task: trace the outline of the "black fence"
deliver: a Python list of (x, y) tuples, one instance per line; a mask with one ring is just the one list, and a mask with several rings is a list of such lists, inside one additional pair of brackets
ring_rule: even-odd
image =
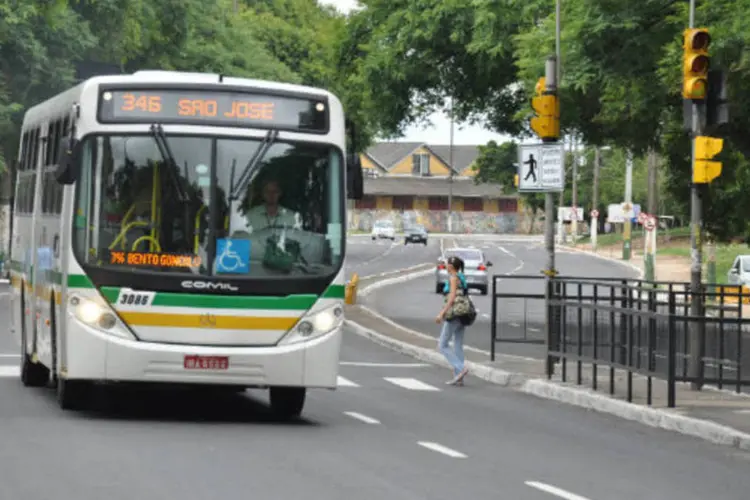
[[(740, 289), (706, 284), (693, 293), (688, 283), (660, 282), (614, 278), (593, 278), (521, 276), (495, 276), (493, 280), (492, 334), (491, 355), (494, 360), (496, 342), (528, 342), (546, 344), (547, 373), (550, 378), (556, 365), (560, 366), (562, 380), (570, 379), (568, 363), (573, 363), (576, 383), (582, 384), (584, 366), (590, 366), (592, 388), (597, 389), (599, 370), (609, 371), (609, 392), (615, 392), (615, 370), (627, 372), (627, 399), (632, 402), (633, 377), (637, 374), (646, 377), (648, 405), (652, 403), (652, 378), (666, 379), (668, 406), (675, 406), (676, 382), (690, 382), (698, 385), (711, 384), (722, 388), (730, 385), (737, 393), (750, 384), (750, 318), (743, 317), (742, 304), (750, 302), (750, 295)], [(691, 315), (691, 302), (698, 300), (702, 314)], [(507, 326), (511, 324), (521, 325), (510, 335)], [(498, 286), (498, 282), (512, 278), (512, 282)]]

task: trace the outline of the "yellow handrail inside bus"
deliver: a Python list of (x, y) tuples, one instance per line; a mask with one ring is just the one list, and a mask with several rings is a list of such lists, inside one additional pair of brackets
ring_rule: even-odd
[(126, 237), (127, 233), (131, 228), (136, 227), (149, 227), (151, 223), (144, 221), (134, 221), (124, 226), (116, 238), (109, 247), (109, 250), (112, 250), (122, 239), (122, 248), (125, 249), (126, 247)]
[(151, 252), (161, 252), (161, 248), (159, 242), (155, 239), (148, 235), (145, 235), (140, 237), (134, 242), (132, 246), (131, 251), (135, 251), (138, 246), (143, 240), (147, 240), (151, 243), (149, 248)]
[(155, 162), (153, 171), (152, 192), (151, 221), (151, 234), (149, 250), (154, 253), (155, 247), (160, 247), (158, 240), (159, 233), (158, 228), (160, 227), (161, 217), (161, 206), (159, 178), (159, 172), (158, 163)]
[(202, 205), (198, 211), (195, 217), (194, 230), (195, 230), (194, 239), (194, 254), (197, 255), (199, 250), (199, 243), (200, 221), (200, 217), (203, 211), (207, 208), (206, 205)]

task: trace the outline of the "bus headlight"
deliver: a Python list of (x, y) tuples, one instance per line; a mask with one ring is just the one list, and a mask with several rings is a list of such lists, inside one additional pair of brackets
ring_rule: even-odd
[(119, 337), (133, 340), (134, 338), (118, 320), (116, 316), (106, 305), (102, 304), (95, 300), (74, 295), (70, 300), (70, 304), (73, 315), (81, 322), (89, 326), (108, 333), (113, 334)]
[(283, 345), (306, 341), (320, 336), (330, 332), (341, 326), (344, 320), (343, 308), (342, 304), (337, 303), (326, 307), (309, 311), (286, 336), (282, 338), (279, 344)]

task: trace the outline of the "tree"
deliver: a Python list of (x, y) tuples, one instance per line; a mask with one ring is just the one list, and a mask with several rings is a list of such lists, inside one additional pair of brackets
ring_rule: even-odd
[[(501, 185), (505, 194), (515, 194), (514, 177), (517, 173), (518, 147), (517, 142), (506, 142), (500, 145), (491, 140), (486, 146), (479, 146), (479, 155), (473, 167), (476, 174), (474, 178), (476, 183), (493, 183)], [(531, 214), (531, 221), (528, 232), (532, 232), (538, 211), (544, 209), (545, 201), (545, 194), (533, 193), (522, 193), (520, 198)]]

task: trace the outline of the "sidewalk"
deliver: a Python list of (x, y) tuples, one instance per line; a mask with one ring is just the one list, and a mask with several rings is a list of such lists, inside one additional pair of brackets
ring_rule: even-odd
[[(490, 362), (488, 354), (466, 349), (466, 357), (470, 371), (469, 384), (472, 376), (537, 396), (600, 411), (645, 424), (694, 436), (719, 444), (750, 450), (750, 396), (712, 389), (692, 392), (687, 384), (677, 384), (677, 409), (668, 409), (666, 401), (666, 383), (656, 378), (652, 379), (653, 399), (651, 408), (646, 405), (647, 387), (645, 376), (633, 375), (633, 405), (627, 402), (627, 372), (616, 372), (614, 395), (609, 395), (609, 368), (598, 367), (598, 391), (591, 390), (592, 370), (590, 365), (582, 365), (582, 385), (575, 385), (576, 363), (567, 363), (567, 383), (561, 381), (561, 365), (557, 364), (555, 376), (548, 382), (542, 361), (497, 354), (495, 362)], [(347, 323), (355, 332), (391, 349), (421, 360), (448, 367), (447, 363), (437, 349), (437, 340), (427, 335), (418, 335), (405, 330), (357, 305), (348, 305), (345, 312)]]

